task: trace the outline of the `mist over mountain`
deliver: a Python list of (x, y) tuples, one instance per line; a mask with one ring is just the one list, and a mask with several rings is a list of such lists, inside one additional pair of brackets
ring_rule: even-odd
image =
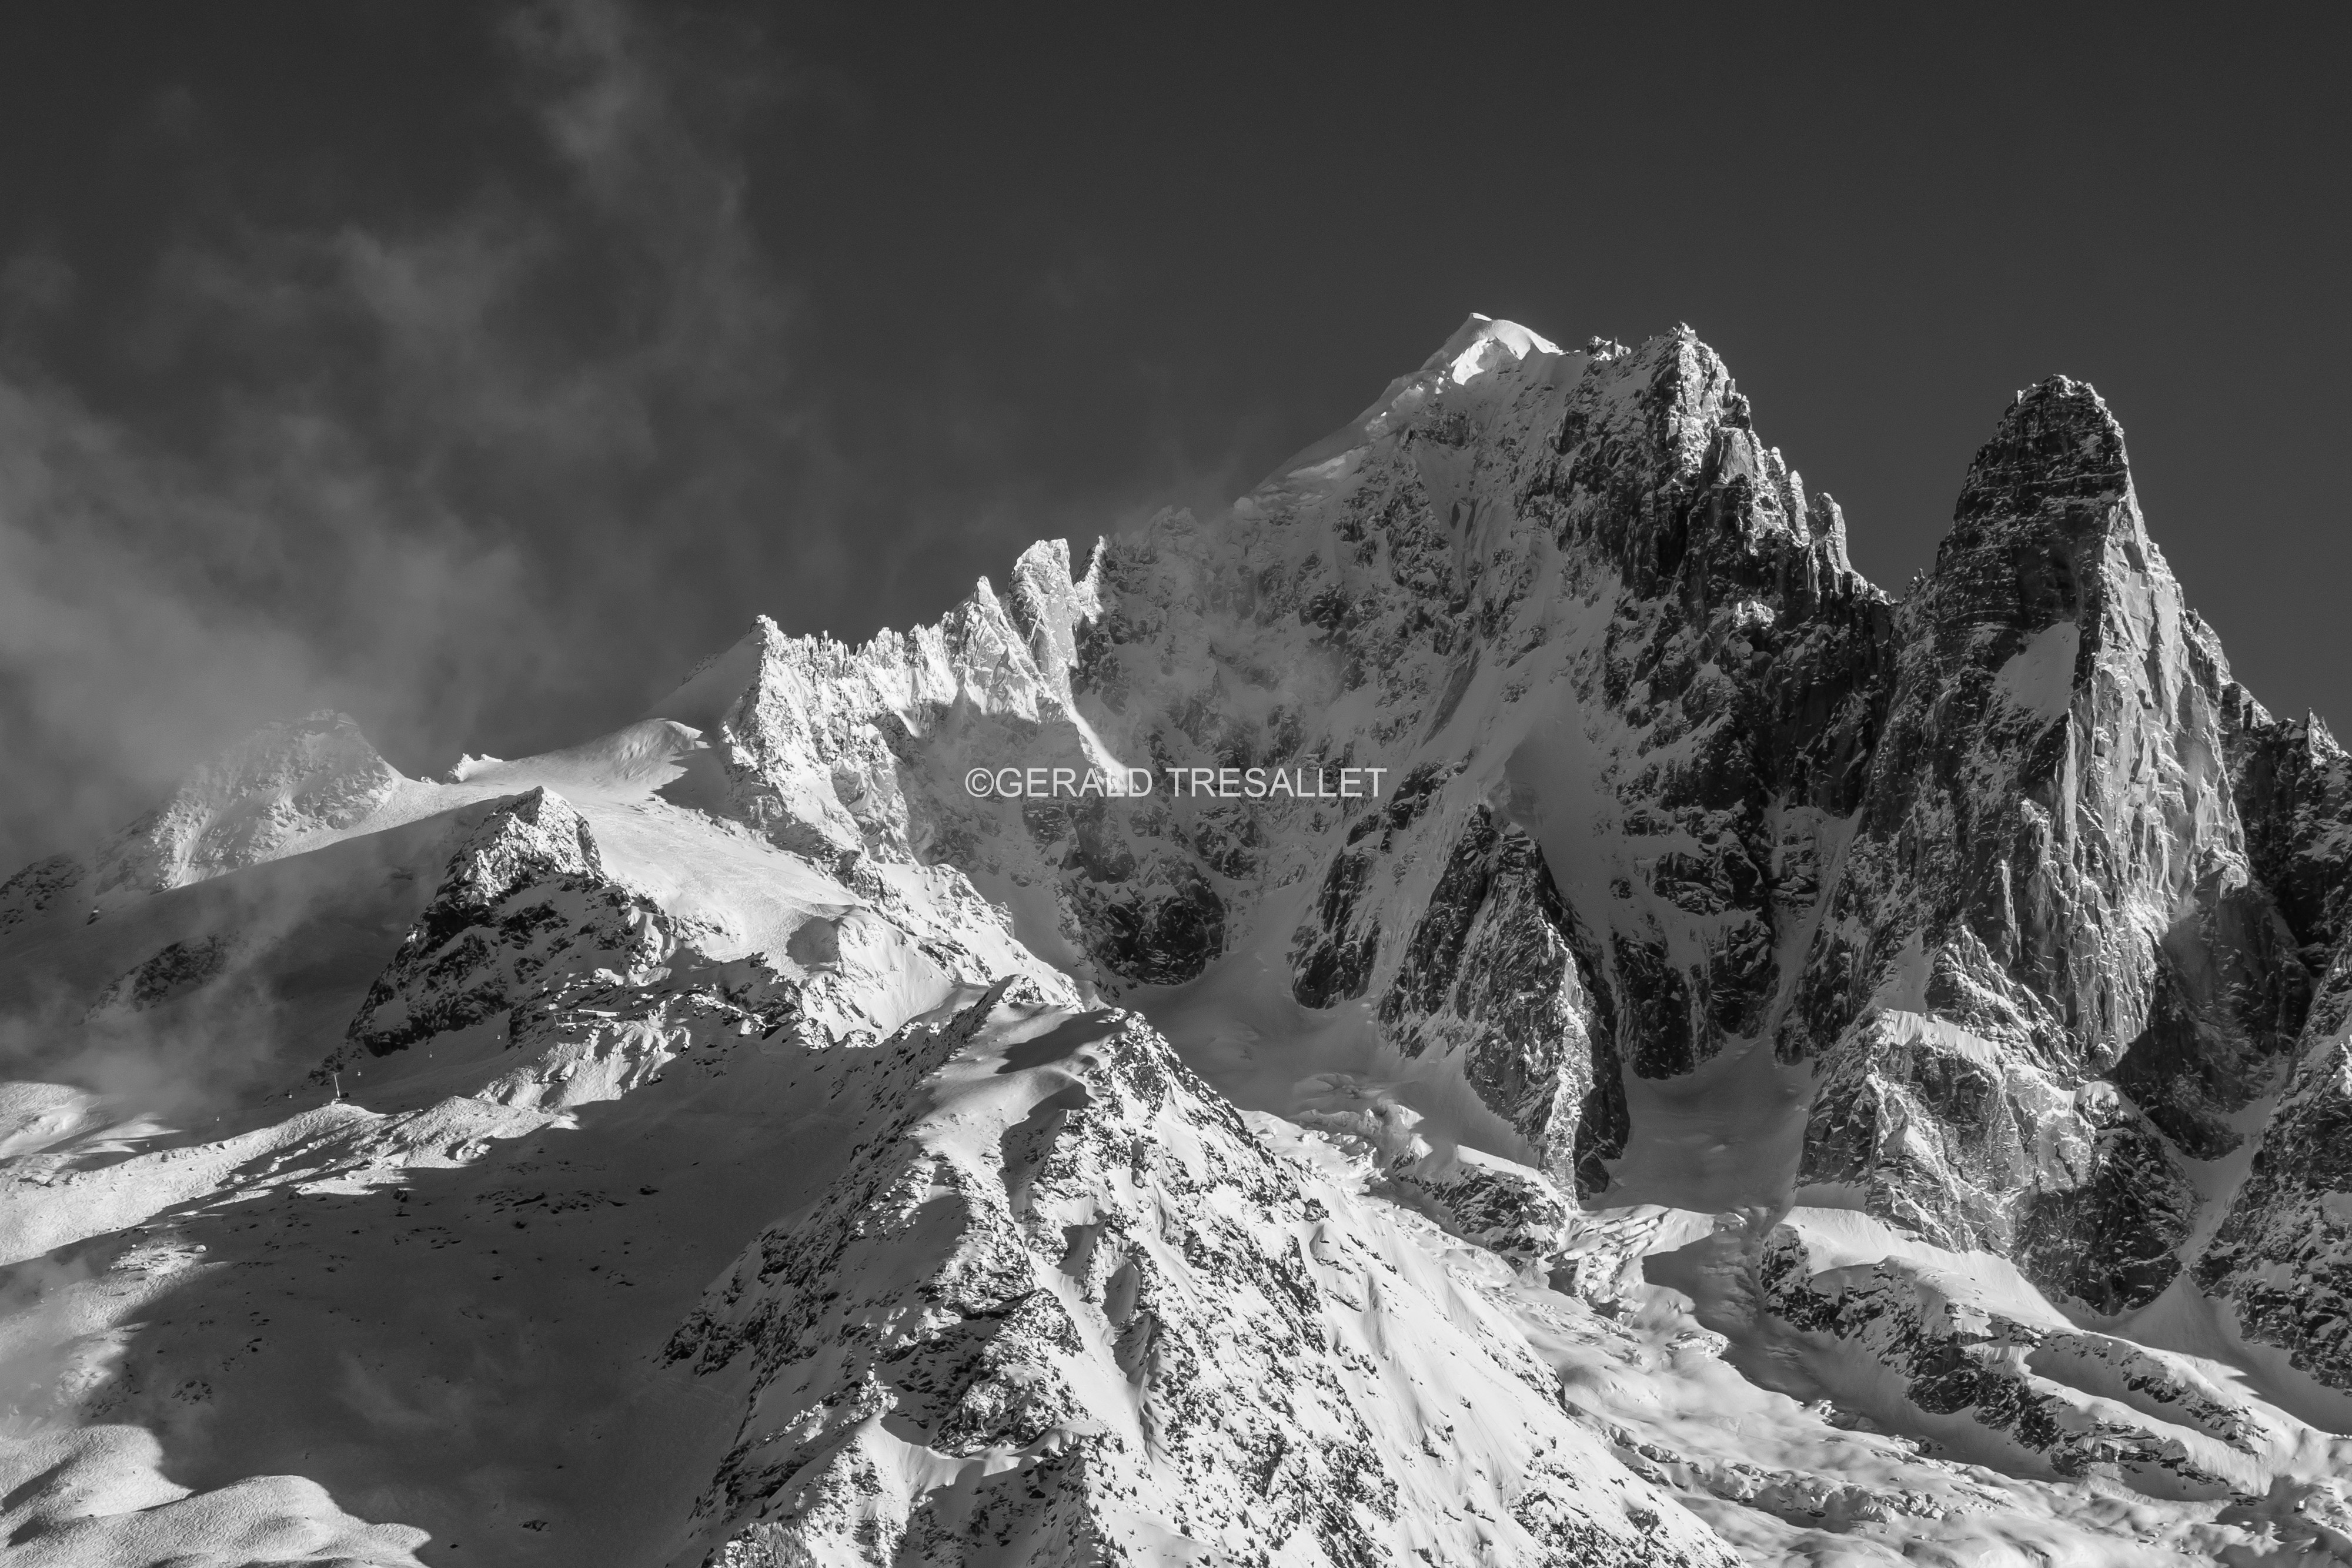
[(1422, 363), (1235, 502), (1032, 546), (914, 629), (846, 642), (760, 616), (626, 721), (555, 749), (412, 776), (337, 711), (289, 715), (237, 739), (137, 813), (0, 883), (0, 991), (13, 1080), (0, 1088), (0, 1521), (28, 1563), (680, 1563), (2323, 1562), (2352, 1552), (2345, 1176), (2352, 765), (2320, 721), (2272, 713), (2242, 684), (2161, 550), (2116, 417), (2091, 384), (2057, 375), (2016, 392), (1969, 463), (1934, 564), (1896, 594), (1856, 570), (1843, 508), (1801, 475), (1720, 357), (1688, 329), (1575, 347), (1475, 314)]

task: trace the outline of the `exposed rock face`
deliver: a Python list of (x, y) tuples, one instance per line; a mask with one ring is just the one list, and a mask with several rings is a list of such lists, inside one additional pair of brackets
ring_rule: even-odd
[[(1358, 1202), (1269, 1153), (1135, 1015), (1006, 1005), (1002, 988), (951, 1021), (917, 1027), (891, 1044), (911, 1107), (877, 1135), (813, 1213), (762, 1235), (675, 1339), (670, 1354), (709, 1371), (749, 1360), (751, 1414), (700, 1513), (713, 1563), (740, 1568), (821, 1561), (938, 1563), (1286, 1559), (1362, 1564), (1474, 1560), (1617, 1564), (1730, 1563), (1731, 1554), (1680, 1507), (1624, 1472), (1555, 1401), (1549, 1375)], [(1460, 1411), (1423, 1415), (1416, 1388), (1464, 1385)]]
[(1830, 844), (1823, 831), (1856, 801), (1871, 737), (1874, 678), (1884, 653), (1885, 601), (1847, 567), (1842, 517), (1828, 497), (1809, 498), (1800, 479), (1755, 434), (1747, 404), (1717, 358), (1689, 338), (1671, 338), (1603, 362), (1572, 400), (1551, 443), (1559, 456), (1529, 494), (1562, 549), (1599, 555), (1619, 581), (1601, 656), (1577, 684), (1586, 732), (1596, 739), (1624, 838), (1607, 941), (1628, 1065), (1645, 1077), (1669, 1076), (1776, 1029), (1788, 979), (1783, 952), (1811, 922)]
[(2352, 1389), (2352, 1206), (2345, 1195), (2352, 1193), (2352, 947), (2339, 947), (2311, 1009), (2294, 1066), (2247, 1173), (2195, 1267), (2200, 1286), (2230, 1306), (2242, 1334), (2286, 1350), (2293, 1364), (2335, 1388)]
[(215, 983), (230, 968), (237, 955), (238, 942), (229, 936), (216, 935), (194, 940), (172, 943), (116, 979), (100, 995), (90, 1009), (91, 1015), (139, 1012), (172, 1001)]
[(58, 854), (31, 863), (0, 883), (0, 936), (31, 917), (61, 905), (86, 879), (89, 868), (79, 860), (69, 854)]
[(2257, 877), (2276, 901), (2279, 914), (2302, 946), (2304, 965), (2314, 977), (2325, 972), (2352, 915), (2352, 761), (2315, 716), (2298, 722), (2274, 719), (2240, 686), (2224, 692), (2228, 765), (2245, 835), (2245, 853)]
[(1973, 464), (1937, 566), (1896, 612), (1897, 663), (1866, 795), (1806, 977), (1802, 1026), (1781, 1040), (1784, 1055), (1827, 1052), (1805, 1157), (1806, 1179), (1859, 1189), (1871, 1207), (1942, 1244), (2016, 1254), (2044, 1284), (2109, 1312), (2150, 1300), (2176, 1273), (2197, 1200), (2176, 1155), (2213, 1157), (2237, 1142), (2228, 1120), (2263, 1092), (2300, 1019), (2309, 985), (2293, 937), (2249, 866), (2227, 763), (2227, 665), (2145, 532), (2116, 423), (2089, 388), (2059, 377), (2021, 395)]
[[(1148, 981), (1189, 978), (1219, 947), (1223, 909), (1213, 888), (1188, 861), (1102, 839), (1104, 789), (1127, 788), (1128, 774), (1076, 715), (1069, 681), (1076, 622), (1098, 610), (1094, 569), (1074, 581), (1066, 545), (1053, 540), (1032, 548), (1015, 565), (1010, 596), (1001, 598), (987, 581), (937, 625), (883, 634), (856, 650), (824, 638), (788, 638), (764, 617), (740, 645), (688, 683), (660, 711), (712, 719), (725, 770), (728, 810), (784, 849), (817, 861), (888, 913), (907, 915), (892, 868), (952, 867), (919, 902), (948, 904), (965, 920), (998, 925), (1003, 917), (964, 877), (1015, 906), (1035, 903), (1031, 945), (1083, 977), (1108, 962), (1110, 974)], [(1062, 768), (1094, 781), (1087, 797), (1034, 800), (967, 788), (972, 768)], [(1073, 887), (1066, 900), (1052, 891), (1066, 868)]]
[(1434, 1147), (1421, 1132), (1424, 1117), (1387, 1096), (1373, 1096), (1367, 1103), (1299, 1113), (1298, 1124), (1317, 1129), (1341, 1147), (1361, 1152), (1381, 1189), (1434, 1216), (1446, 1232), (1484, 1248), (1521, 1269), (1546, 1268), (1568, 1249), (1577, 1219), (1574, 1204), (1542, 1173), (1475, 1148), (1454, 1144)]
[(606, 971), (614, 983), (642, 984), (677, 946), (674, 924), (647, 899), (622, 888), (606, 876), (590, 828), (568, 802), (541, 788), (492, 812), (458, 849), (435, 897), (372, 989), (347, 1032), (351, 1051), (378, 1057), (442, 1033), (504, 1019), (519, 1003), (562, 975)]
[(2148, 1301), (2177, 1274), (2200, 1201), (2180, 1161), (2228, 1154), (2300, 1028), (2315, 959), (2338, 938), (2352, 774), (2324, 734), (2259, 718), (2145, 531), (2116, 424), (2091, 389), (2059, 377), (2021, 395), (1973, 465), (1937, 568), (1895, 608), (1846, 568), (1841, 519), (1759, 442), (1718, 361), (1686, 336), (1570, 356), (1476, 328), (1213, 528), (1175, 517), (1107, 548), (1079, 646), (1078, 706), (1115, 750), (1273, 767), (1305, 758), (1395, 761), (1393, 793), (1334, 813), (1211, 802), (1119, 824), (1213, 876), (1313, 888), (1290, 951), (1297, 998), (1318, 1008), (1364, 998), (1402, 1051), (1458, 1056), (1465, 1079), (1585, 1193), (1601, 1190), (1628, 1134), (1620, 1071), (1669, 1079), (1751, 1040), (1821, 1074), (1799, 1180), (1853, 1198), (1935, 1242), (2012, 1255), (2040, 1284), (2106, 1312)]
[[(2022, 393), (1973, 465), (1937, 567), (1896, 606), (1851, 571), (1840, 514), (1764, 444), (1720, 361), (1686, 332), (1567, 353), (1517, 328), (1475, 319), (1426, 365), (1219, 519), (1171, 516), (1100, 547), (1082, 576), (1058, 546), (1024, 554), (1003, 600), (986, 588), (939, 626), (851, 650), (760, 631), (757, 676), (726, 721), (743, 814), (834, 863), (948, 862), (1014, 907), (1019, 934), (1105, 993), (1192, 979), (1222, 955), (1280, 946), (1297, 1001), (1316, 1009), (1363, 1003), (1399, 1051), (1450, 1063), (1559, 1181), (1598, 1195), (1632, 1135), (1626, 1077), (1669, 1082), (1760, 1047), (1818, 1082), (1797, 1180), (1945, 1243), (2015, 1256), (2038, 1282), (2104, 1312), (2145, 1303), (2178, 1273), (2199, 1200), (2181, 1162), (2227, 1155), (2297, 1036), (2315, 961), (2336, 940), (2352, 778), (2324, 735), (2277, 725), (2245, 698), (2146, 533), (2116, 423), (2089, 388), (2059, 377)], [(1197, 764), (1238, 771), (1382, 767), (1378, 798), (1178, 796), (1164, 769)], [(1151, 799), (976, 800), (957, 786), (970, 766), (1153, 770)]]
[(2352, 1223), (2347, 1223), (2345, 1196), (2352, 1186), (2352, 1046), (2340, 1028), (2313, 1040), (2270, 1124), (2251, 1171), (2216, 1234), (2196, 1262), (2199, 1284), (2233, 1307), (2237, 1324), (2245, 1337), (2285, 1348), (2295, 1366), (2338, 1388), (2352, 1388)]
[(299, 720), (269, 725), (184, 779), (166, 802), (100, 848), (89, 893), (102, 908), (270, 859), (312, 834), (349, 827), (373, 812), (402, 780), (345, 715), (325, 710)]
[[(476, 1094), (488, 1103), (551, 1110), (616, 1096), (651, 1079), (669, 1061), (730, 1033), (772, 1037), (784, 1028), (818, 1040), (872, 1040), (898, 1024), (897, 996), (941, 973), (968, 979), (990, 977), (989, 960), (942, 932), (940, 915), (974, 895), (950, 873), (917, 886), (949, 889), (910, 930), (863, 910), (806, 923), (774, 954), (718, 963), (700, 950), (689, 925), (609, 873), (590, 824), (562, 796), (542, 787), (499, 804), (462, 838), (428, 904), (351, 1019), (344, 1046), (310, 1076), (326, 1083), (338, 1071), (444, 1037), (486, 1030), (499, 1050), (519, 1053), (519, 1063)], [(1040, 973), (1016, 972), (1040, 996), (1063, 1004), (1077, 999), (1067, 981), (1039, 965)], [(912, 903), (906, 892), (883, 886), (894, 905)]]
[[(1109, 547), (1106, 615), (1089, 629), (1088, 687), (1115, 716), (1156, 712), (1155, 753), (1205, 752), (1239, 766), (1310, 757), (1393, 764), (1394, 797), (1337, 823), (1307, 819), (1304, 862), (1321, 889), (1291, 947), (1299, 999), (1317, 1006), (1369, 996), (1405, 1049), (1472, 1033), (1509, 1037), (1526, 1065), (1470, 1064), (1484, 1094), (1563, 1168), (1616, 1148), (1609, 1105), (1558, 1104), (1556, 1063), (1608, 1089), (1615, 1065), (1592, 1054), (1623, 1040), (1637, 1073), (1672, 1076), (1769, 1029), (1783, 981), (1779, 949), (1812, 907), (1823, 814), (1850, 809), (1860, 781), (1883, 601), (1846, 567), (1840, 517), (1759, 440), (1720, 361), (1687, 334), (1573, 355), (1477, 321), (1348, 433), (1305, 455), (1205, 540), (1177, 522)], [(1469, 961), (1514, 974), (1445, 1027), (1427, 1019), (1486, 876), (1476, 868), (1497, 812), (1530, 818), (1506, 879), (1580, 964), (1528, 952)], [(1186, 602), (1232, 608), (1207, 636), (1213, 654), (1161, 654), (1156, 684), (1145, 664), (1152, 644), (1184, 628)], [(1236, 859), (1276, 885), (1301, 873), (1277, 846)], [(1557, 856), (1570, 844), (1588, 881), (1561, 894)], [(1218, 835), (1248, 850), (1239, 824)]]
[(2345, 939), (2352, 925), (2352, 762), (2319, 719), (2275, 720), (2239, 687), (2231, 690), (2229, 759), (2250, 860), (2276, 904), (2309, 972), (2320, 977), (2302, 1031), (2293, 1068), (2242, 1183), (2195, 1265), (2197, 1283), (2229, 1305), (2241, 1333), (2287, 1351), (2293, 1364), (2336, 1388), (2352, 1390), (2352, 1228), (2345, 1195), (2352, 1192), (2352, 952)]
[(2082, 1332), (2022, 1292), (1954, 1257), (1922, 1249), (1862, 1263), (1802, 1224), (1720, 1233), (1716, 1240), (1748, 1250), (1756, 1285), (1754, 1304), (1807, 1343), (1827, 1349), (1830, 1385), (1887, 1416), (1885, 1370), (1895, 1373), (1895, 1394), (1928, 1429), (1979, 1452), (2001, 1454), (2009, 1466), (2040, 1468), (2060, 1476), (2116, 1475), (2149, 1496), (2221, 1498), (2242, 1490), (2266, 1458), (2276, 1435), (2195, 1362), (2104, 1334)]
[[(1067, 953), (1103, 992), (1192, 979), (1222, 954), (1282, 940), (1299, 1000), (1313, 1008), (1367, 998), (1400, 1049), (1456, 1060), (1483, 1099), (1524, 1134), (1546, 1167), (1594, 1190), (1626, 1135), (1620, 1069), (1667, 1078), (1776, 1030), (1835, 853), (1838, 819), (1860, 799), (1885, 638), (1885, 601), (1847, 567), (1841, 518), (1759, 441), (1721, 362), (1685, 330), (1644, 346), (1565, 353), (1520, 329), (1479, 318), (1362, 416), (1211, 524), (1172, 514), (1104, 547), (1078, 579), (1058, 546), (1023, 557), (1009, 601), (983, 590), (939, 626), (856, 650), (756, 632), (758, 676), (726, 722), (742, 809), (779, 838), (850, 864), (858, 855), (949, 861), (1024, 911), (1024, 939)], [(1150, 769), (1150, 800), (974, 800), (956, 788), (968, 768), (1017, 764)], [(1247, 800), (1175, 793), (1164, 769), (1200, 765), (1301, 781)], [(1337, 769), (1381, 766), (1379, 798), (1334, 799)], [(1285, 888), (1314, 890), (1294, 925), (1272, 925)]]
[[(1556, 1170), (1579, 1190), (1597, 1191), (1608, 1184), (1604, 1160), (1622, 1152), (1627, 1121), (1612, 1007), (1598, 953), (1560, 897), (1534, 839), (1482, 806), (1474, 810), (1380, 1003), (1377, 1015), (1410, 1058), (1430, 1052), (1460, 1058), (1464, 1073), (1481, 1097), (1539, 1148), (1552, 1150)], [(1556, 1122), (1574, 1129), (1572, 1138), (1549, 1137)]]

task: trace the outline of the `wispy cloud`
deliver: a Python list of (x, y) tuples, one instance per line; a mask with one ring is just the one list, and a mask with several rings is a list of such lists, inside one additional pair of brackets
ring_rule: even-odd
[(323, 160), (299, 204), (257, 200), (251, 157), (209, 137), (204, 84), (166, 93), (145, 121), (205, 197), (129, 291), (68, 245), (0, 258), (0, 872), (108, 831), (149, 805), (176, 773), (266, 720), (340, 706), (404, 768), (440, 768), (461, 748), (512, 756), (624, 723), (760, 612), (848, 635), (934, 615), (1038, 537), (1093, 538), (1171, 502), (1213, 507), (1254, 476), (1241, 454), (1297, 446), (1241, 389), (1220, 394), (1231, 430), (1180, 416), (1202, 389), (1112, 329), (1138, 264), (1057, 212), (930, 219), (883, 177), (834, 178), (820, 150), (863, 147), (864, 172), (901, 131), (873, 120), (858, 83), (782, 53), (737, 11), (551, 0), (481, 14), (501, 58), (497, 140), (431, 197), (377, 196), (347, 167)]
[[(118, 339), (157, 382), (196, 387), (161, 412), (116, 410), (42, 360), (40, 319), (74, 308), (76, 277), (59, 256), (30, 253), (0, 264), (0, 854), (10, 864), (119, 823), (183, 766), (267, 717), (343, 706), (410, 765), (488, 726), (530, 734), (532, 706), (604, 689), (621, 707), (687, 649), (640, 645), (647, 627), (675, 628), (701, 572), (725, 573), (728, 530), (693, 525), (774, 501), (825, 465), (790, 385), (794, 298), (752, 241), (726, 131), (777, 80), (692, 54), (613, 0), (579, 0), (512, 11), (501, 24), (514, 92), (535, 118), (550, 177), (527, 189), (491, 170), (459, 204), (424, 222), (273, 229), (243, 223), (170, 246)], [(682, 538), (710, 545), (719, 559), (680, 562)]]

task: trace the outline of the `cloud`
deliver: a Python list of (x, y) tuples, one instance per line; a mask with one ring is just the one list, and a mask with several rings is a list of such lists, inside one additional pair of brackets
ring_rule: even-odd
[[(379, 189), (339, 144), (285, 171), (301, 199), (270, 200), (268, 149), (230, 142), (201, 78), (136, 116), (191, 202), (129, 284), (123, 255), (50, 245), (0, 258), (0, 872), (98, 838), (150, 806), (180, 773), (267, 720), (340, 707), (404, 771), (438, 770), (463, 750), (510, 756), (581, 740), (627, 721), (760, 614), (852, 636), (937, 615), (1041, 536), (1087, 541), (1171, 503), (1213, 507), (1255, 475), (1244, 455), (1299, 445), (1243, 392), (1159, 363), (1116, 330), (1138, 264), (1062, 214), (929, 214), (934, 186), (905, 188), (908, 129), (878, 121), (855, 84), (783, 52), (737, 11), (559, 0), (479, 13), (500, 73), (461, 102), (382, 126), (388, 139), (436, 117), (470, 129), (410, 156)], [(1197, 404), (1232, 413), (1229, 429), (1183, 413)]]
[(103, 1265), (77, 1251), (56, 1259), (37, 1256), (0, 1270), (0, 1441), (23, 1439), (73, 1426), (75, 1406), (121, 1359), (120, 1336), (103, 1333), (81, 1288), (102, 1277)]
[(743, 179), (725, 136), (774, 84), (750, 67), (715, 64), (611, 0), (515, 9), (499, 22), (512, 97), (538, 131), (538, 163), (520, 171), (490, 162), (463, 199), (419, 222), (354, 218), (313, 227), (258, 226), (241, 214), (170, 243), (111, 338), (143, 389), (130, 398), (42, 350), (45, 325), (77, 307), (77, 278), (62, 256), (36, 251), (0, 263), (0, 862), (13, 865), (118, 826), (184, 768), (260, 722), (327, 705), (352, 710), (396, 762), (438, 763), (481, 730), (545, 738), (602, 702), (622, 718), (646, 682), (734, 632), (715, 627), (674, 648), (698, 579), (730, 571), (730, 529), (826, 466), (810, 418), (791, 395), (794, 296), (762, 257), (743, 219)]

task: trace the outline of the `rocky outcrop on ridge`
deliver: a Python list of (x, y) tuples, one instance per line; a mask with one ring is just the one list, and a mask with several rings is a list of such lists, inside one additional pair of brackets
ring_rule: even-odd
[(2011, 1465), (2044, 1466), (2059, 1476), (2113, 1473), (2148, 1495), (2216, 1499), (2230, 1495), (2256, 1471), (2270, 1439), (2246, 1408), (2181, 1361), (2114, 1337), (2075, 1331), (2061, 1318), (2013, 1316), (1972, 1298), (1962, 1277), (1901, 1258), (1817, 1270), (1800, 1233), (1780, 1227), (1765, 1238), (1759, 1272), (1761, 1301), (1779, 1322), (1796, 1333), (1829, 1342), (1857, 1368), (1891, 1369), (1906, 1402), (1924, 1416), (1963, 1419), (1982, 1430), (1978, 1441), (2008, 1453)]
[(641, 984), (663, 965), (678, 943), (675, 925), (650, 900), (624, 889), (605, 874), (593, 833), (573, 807), (542, 787), (493, 811), (459, 846), (432, 901), (375, 983), (349, 1028), (347, 1055), (383, 1056), (439, 1034), (505, 1019), (519, 1004), (562, 976), (604, 970), (617, 983)]
[(72, 854), (58, 854), (35, 862), (0, 883), (0, 936), (36, 915), (63, 905), (87, 877), (88, 868)]

